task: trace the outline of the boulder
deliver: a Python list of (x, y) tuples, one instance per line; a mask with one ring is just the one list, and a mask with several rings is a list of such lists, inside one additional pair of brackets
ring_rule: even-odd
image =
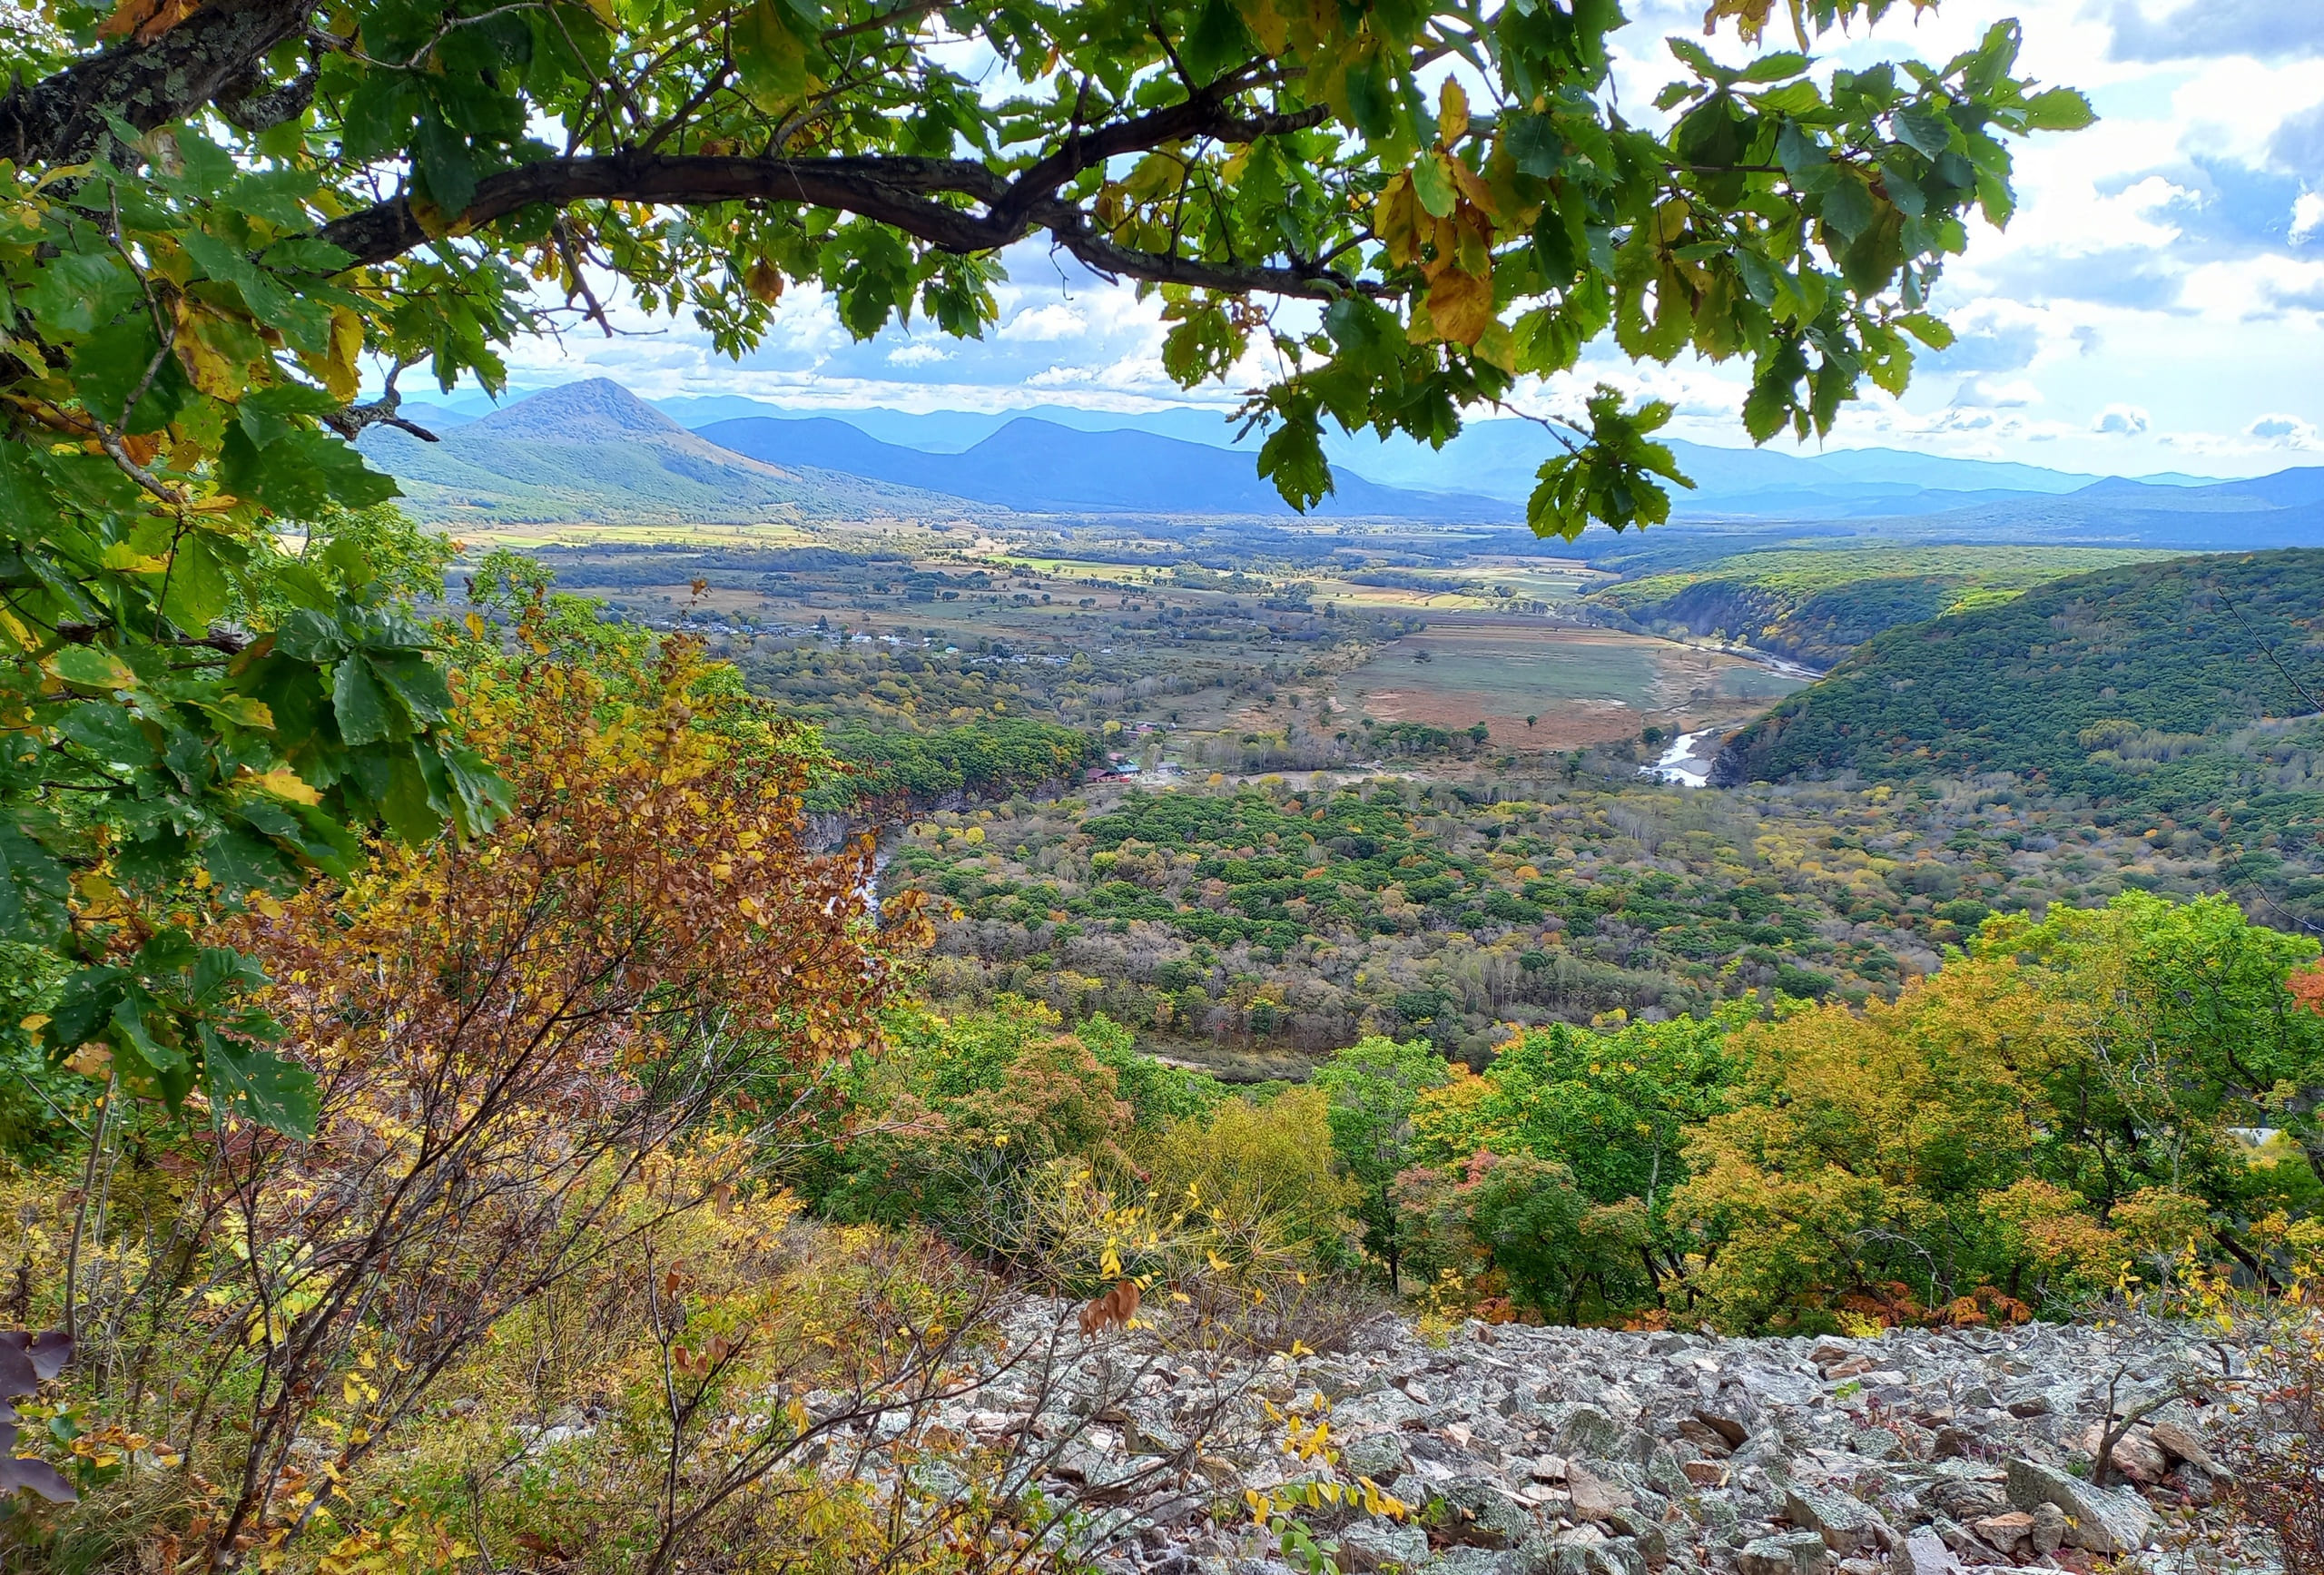
[(2032, 1511), (2028, 1536), (2036, 1555), (2047, 1558), (2058, 1552), (2070, 1528), (2064, 1514), (2054, 1503), (2043, 1502)]
[(1816, 1532), (1832, 1551), (1844, 1556), (1874, 1550), (1880, 1541), (1876, 1531), (1879, 1519), (1875, 1511), (1860, 1501), (1837, 1490), (1794, 1484), (1786, 1490), (1785, 1517), (1794, 1527)]
[(1426, 1532), (1417, 1525), (1400, 1524), (1384, 1520), (1362, 1519), (1347, 1527), (1339, 1534), (1336, 1561), (1345, 1570), (1374, 1572), (1393, 1569), (1416, 1570), (1430, 1558)]
[(1514, 1548), (1537, 1528), (1531, 1512), (1499, 1483), (1479, 1475), (1456, 1477), (1443, 1483), (1436, 1491), (1449, 1512), (1443, 1531), (1455, 1541), (1472, 1546), (1494, 1549)]
[[(2110, 1462), (2112, 1469), (2130, 1481), (2143, 1486), (2157, 1483), (2169, 1472), (2171, 1462), (2147, 1429), (2133, 1427), (2115, 1442)], [(2073, 1445), (2093, 1460), (2102, 1441), (2102, 1424), (2093, 1422), (2074, 1436)]]
[(1519, 1554), (1520, 1575), (1648, 1575), (1648, 1562), (1634, 1542), (1628, 1539), (1569, 1533), (1530, 1541)]
[(1829, 1575), (1832, 1563), (1830, 1551), (1820, 1535), (1813, 1531), (1802, 1531), (1760, 1538), (1745, 1544), (1737, 1556), (1738, 1575)]
[(1556, 1429), (1551, 1446), (1553, 1452), (1571, 1458), (1578, 1456), (1610, 1457), (1619, 1452), (1626, 1430), (1600, 1408), (1586, 1403), (1551, 1408)]
[(2106, 1557), (2135, 1552), (2145, 1546), (2153, 1526), (2152, 1511), (2135, 1492), (2103, 1491), (2059, 1469), (2016, 1457), (2005, 1462), (2008, 1501), (2026, 1511), (2045, 1501), (2056, 1505), (2069, 1521), (2067, 1541), (2073, 1545)]
[(2032, 1532), (2034, 1518), (2029, 1511), (2013, 1511), (2000, 1514), (1985, 1516), (1973, 1522), (1970, 1528), (1984, 1543), (2004, 1556), (2012, 1554), (2020, 1543), (2028, 1540)]
[(1960, 1567), (1957, 1558), (1934, 1531), (1921, 1531), (1904, 1540), (1897, 1551), (1894, 1566), (1895, 1575), (1955, 1575)]
[(1408, 1469), (1410, 1459), (1401, 1438), (1394, 1432), (1375, 1432), (1350, 1439), (1341, 1447), (1341, 1464), (1349, 1474), (1384, 1482)]
[(1566, 1472), (1567, 1486), (1572, 1499), (1572, 1514), (1579, 1520), (1600, 1521), (1616, 1512), (1635, 1507), (1638, 1499), (1629, 1487), (1610, 1473), (1602, 1474), (1577, 1462), (1569, 1462)]
[(2173, 1460), (2195, 1465), (2215, 1479), (2227, 1474), (2210, 1454), (2201, 1441), (2189, 1429), (2175, 1422), (2166, 1421), (2155, 1422), (2148, 1432), (2154, 1444)]

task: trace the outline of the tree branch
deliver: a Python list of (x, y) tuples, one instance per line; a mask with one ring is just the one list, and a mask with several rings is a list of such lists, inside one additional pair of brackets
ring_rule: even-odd
[[(1043, 229), (1094, 271), (1119, 277), (1225, 290), (1331, 299), (1352, 292), (1377, 293), (1379, 287), (1321, 266), (1224, 265), (1118, 246), (1096, 231), (1084, 210), (1045, 192), (1025, 201), (1026, 182), (1008, 182), (985, 165), (970, 161), (903, 157), (787, 159), (748, 156), (621, 153), (601, 156), (546, 160), (487, 177), (451, 232), (465, 233), (535, 205), (608, 200), (690, 206), (747, 200), (828, 208), (879, 221), (946, 252), (992, 252)], [(319, 236), (351, 254), (354, 267), (379, 264), (437, 239), (423, 226), (407, 196), (401, 195), (324, 225)], [(1085, 138), (1085, 156), (1119, 141)], [(985, 207), (982, 214), (960, 203), (960, 198)], [(1234, 122), (1238, 130), (1263, 123)]]
[(179, 119), (248, 84), (253, 65), (279, 44), (304, 35), (314, 10), (314, 0), (214, 0), (151, 42), (122, 44), (33, 84), (17, 83), (0, 101), (0, 153), (20, 166), (64, 166), (85, 162), (102, 151), (110, 134), (106, 117), (115, 114), (142, 133)]

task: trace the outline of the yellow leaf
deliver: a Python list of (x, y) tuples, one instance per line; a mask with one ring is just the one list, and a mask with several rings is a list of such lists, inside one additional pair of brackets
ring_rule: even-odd
[(364, 328), (360, 319), (350, 308), (333, 308), (328, 358), (307, 358), (307, 365), (336, 399), (352, 401), (359, 392), (360, 379), (358, 359), (364, 343)]
[(177, 308), (178, 330), (172, 344), (190, 379), (200, 392), (211, 397), (229, 400), (240, 399), (245, 389), (247, 369), (230, 359), (202, 336), (201, 320), (182, 298)]
[(1449, 270), (1440, 275), (1430, 286), (1425, 299), (1430, 320), (1436, 332), (1444, 339), (1474, 347), (1493, 320), (1491, 282), (1458, 270)]
[(1472, 171), (1460, 159), (1448, 157), (1446, 162), (1452, 172), (1454, 182), (1462, 195), (1483, 212), (1496, 220), (1500, 217), (1498, 202), (1485, 181)]
[(36, 1033), (53, 1019), (46, 1014), (35, 1012), (25, 1016), (19, 1022), (20, 1029), (26, 1033)]
[(279, 767), (263, 773), (253, 773), (243, 778), (248, 784), (274, 796), (310, 805), (320, 802), (320, 793), (294, 772), (285, 767)]
[(1470, 123), (1469, 106), (1465, 91), (1455, 78), (1448, 76), (1441, 87), (1439, 118), (1441, 141), (1448, 147), (1457, 143), (1465, 133)]

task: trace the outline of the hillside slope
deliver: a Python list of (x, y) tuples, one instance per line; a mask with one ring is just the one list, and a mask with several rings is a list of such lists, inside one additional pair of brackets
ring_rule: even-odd
[(2000, 601), (2063, 576), (2164, 556), (2159, 550), (1996, 546), (1839, 546), (1745, 553), (1702, 565), (1641, 576), (1590, 593), (1582, 605), (1619, 627), (1647, 634), (1723, 635), (1818, 668), (1833, 667), (1859, 645), (1887, 629)]
[(444, 428), (434, 445), (391, 428), (373, 428), (360, 440), (365, 454), (400, 482), (409, 511), (432, 524), (559, 524), (748, 523), (829, 517), (956, 517), (990, 512), (971, 503), (810, 465), (769, 465), (732, 452), (685, 430), (617, 384), (601, 378), (549, 389), (473, 422)]
[(1819, 683), (1791, 696), (1728, 742), (1713, 777), (1724, 784), (1850, 770), (1878, 780), (2004, 770), (2045, 779), (2053, 788), (2169, 808), (2231, 797), (2244, 763), (2234, 733), (2263, 719), (2304, 715), (2318, 708), (2302, 695), (2324, 691), (2324, 550), (2285, 551), (2174, 559), (2121, 566), (2049, 584), (2012, 600), (1878, 634)]

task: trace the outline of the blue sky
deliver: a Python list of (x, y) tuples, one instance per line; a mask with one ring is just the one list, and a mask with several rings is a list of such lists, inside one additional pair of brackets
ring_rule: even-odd
[[(1848, 413), (1835, 445), (1885, 446), (2099, 473), (2242, 475), (2324, 462), (2324, 0), (1947, 0), (1915, 19), (1902, 4), (1891, 21), (1825, 54), (1850, 67), (1904, 52), (1943, 59), (2005, 15), (2023, 19), (2025, 71), (2089, 91), (2102, 120), (2084, 133), (2037, 138), (2019, 149), (2020, 212), (2005, 232), (1981, 228), (1937, 300), (1962, 336), (1951, 352), (1928, 359), (1904, 401), (1876, 395)], [(1009, 254), (1003, 323), (980, 342), (897, 331), (855, 345), (813, 290), (792, 292), (766, 344), (738, 365), (719, 357), (690, 323), (627, 314), (620, 339), (585, 330), (518, 347), (511, 382), (527, 389), (585, 376), (612, 376), (648, 398), (731, 392), (795, 407), (994, 409), (1044, 403), (1124, 409), (1234, 399), (1265, 370), (1250, 364), (1226, 386), (1183, 394), (1160, 371), (1158, 305), (1029, 243)], [(1517, 403), (1531, 413), (1562, 413), (1599, 379), (1674, 401), (1680, 437), (1739, 447), (1740, 370), (1694, 364), (1632, 368), (1608, 347), (1568, 379), (1521, 388)], [(1702, 0), (1629, 0), (1618, 92), (1636, 110), (1676, 73), (1661, 43), (1669, 33), (1699, 35)]]

